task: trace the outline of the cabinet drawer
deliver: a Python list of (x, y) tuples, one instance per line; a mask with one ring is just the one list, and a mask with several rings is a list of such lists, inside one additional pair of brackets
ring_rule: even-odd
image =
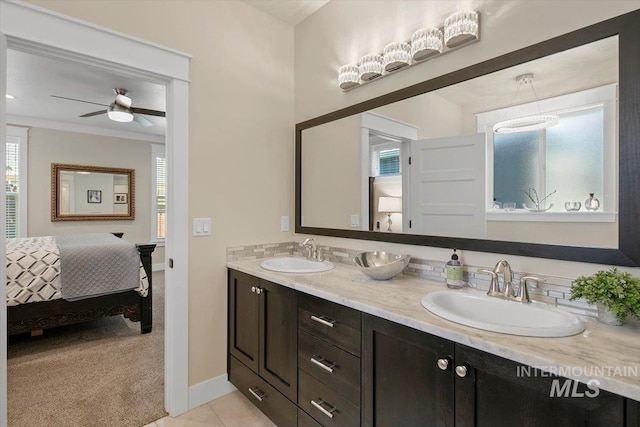
[(297, 422), (297, 409), (295, 405), (265, 381), (232, 356), (229, 361), (229, 380), (257, 407), (278, 426), (284, 427), (295, 426)]
[(330, 344), (300, 329), (298, 339), (298, 366), (312, 376), (349, 399), (356, 405), (360, 405), (360, 359), (353, 355)]
[(308, 374), (304, 370), (299, 370), (299, 399), (298, 403), (301, 408), (326, 427), (343, 427), (360, 426), (360, 408), (341, 395)]
[(310, 416), (300, 409), (298, 409), (298, 422), (297, 426), (300, 427), (322, 427), (322, 425), (315, 420)]
[(360, 341), (361, 315), (359, 311), (342, 306), (337, 304), (304, 294), (301, 294), (299, 300), (299, 328), (328, 341), (340, 347), (357, 356), (360, 356)]

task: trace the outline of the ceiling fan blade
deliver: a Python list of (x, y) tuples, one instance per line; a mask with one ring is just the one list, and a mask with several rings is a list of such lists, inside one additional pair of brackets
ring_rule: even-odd
[(142, 125), (146, 127), (152, 126), (154, 124), (148, 120), (144, 117), (139, 114), (135, 113), (134, 112), (133, 119), (133, 120)]
[(166, 117), (165, 116), (166, 113), (162, 111), (146, 109), (142, 108), (136, 108), (132, 107), (131, 110), (135, 113), (154, 116), (162, 117)]
[(106, 104), (97, 103), (83, 100), (71, 98), (60, 96), (54, 95), (50, 95), (51, 97), (68, 100), (86, 103), (102, 106), (108, 107), (108, 105)]
[(101, 111), (97, 111), (89, 113), (80, 116), (78, 116), (83, 118), (87, 117), (90, 117), (107, 113), (107, 110), (99, 110)]

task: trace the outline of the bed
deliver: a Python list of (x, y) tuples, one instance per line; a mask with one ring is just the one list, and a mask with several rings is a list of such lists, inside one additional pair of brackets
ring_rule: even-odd
[(156, 244), (132, 244), (121, 239), (123, 233), (92, 233), (69, 236), (53, 236), (7, 239), (7, 322), (9, 335), (30, 332), (35, 335), (45, 329), (107, 317), (121, 315), (135, 322), (140, 322), (141, 334), (149, 333), (152, 329), (152, 255)]

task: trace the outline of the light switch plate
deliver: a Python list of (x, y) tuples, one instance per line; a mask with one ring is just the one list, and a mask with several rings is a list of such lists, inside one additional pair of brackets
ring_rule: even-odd
[(211, 218), (193, 218), (193, 236), (211, 236)]
[(358, 214), (354, 214), (350, 216), (350, 223), (351, 227), (359, 227), (360, 223), (360, 219)]
[(282, 216), (281, 219), (281, 231), (283, 231), (284, 232), (289, 231), (290, 227), (289, 222), (289, 216)]

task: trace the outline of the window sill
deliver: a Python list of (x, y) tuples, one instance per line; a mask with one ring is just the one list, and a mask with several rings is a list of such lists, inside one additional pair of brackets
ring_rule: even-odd
[(612, 223), (617, 221), (617, 213), (613, 212), (532, 212), (522, 209), (517, 209), (513, 211), (497, 210), (486, 212), (486, 221), (504, 221), (527, 222), (573, 222), (596, 223)]

